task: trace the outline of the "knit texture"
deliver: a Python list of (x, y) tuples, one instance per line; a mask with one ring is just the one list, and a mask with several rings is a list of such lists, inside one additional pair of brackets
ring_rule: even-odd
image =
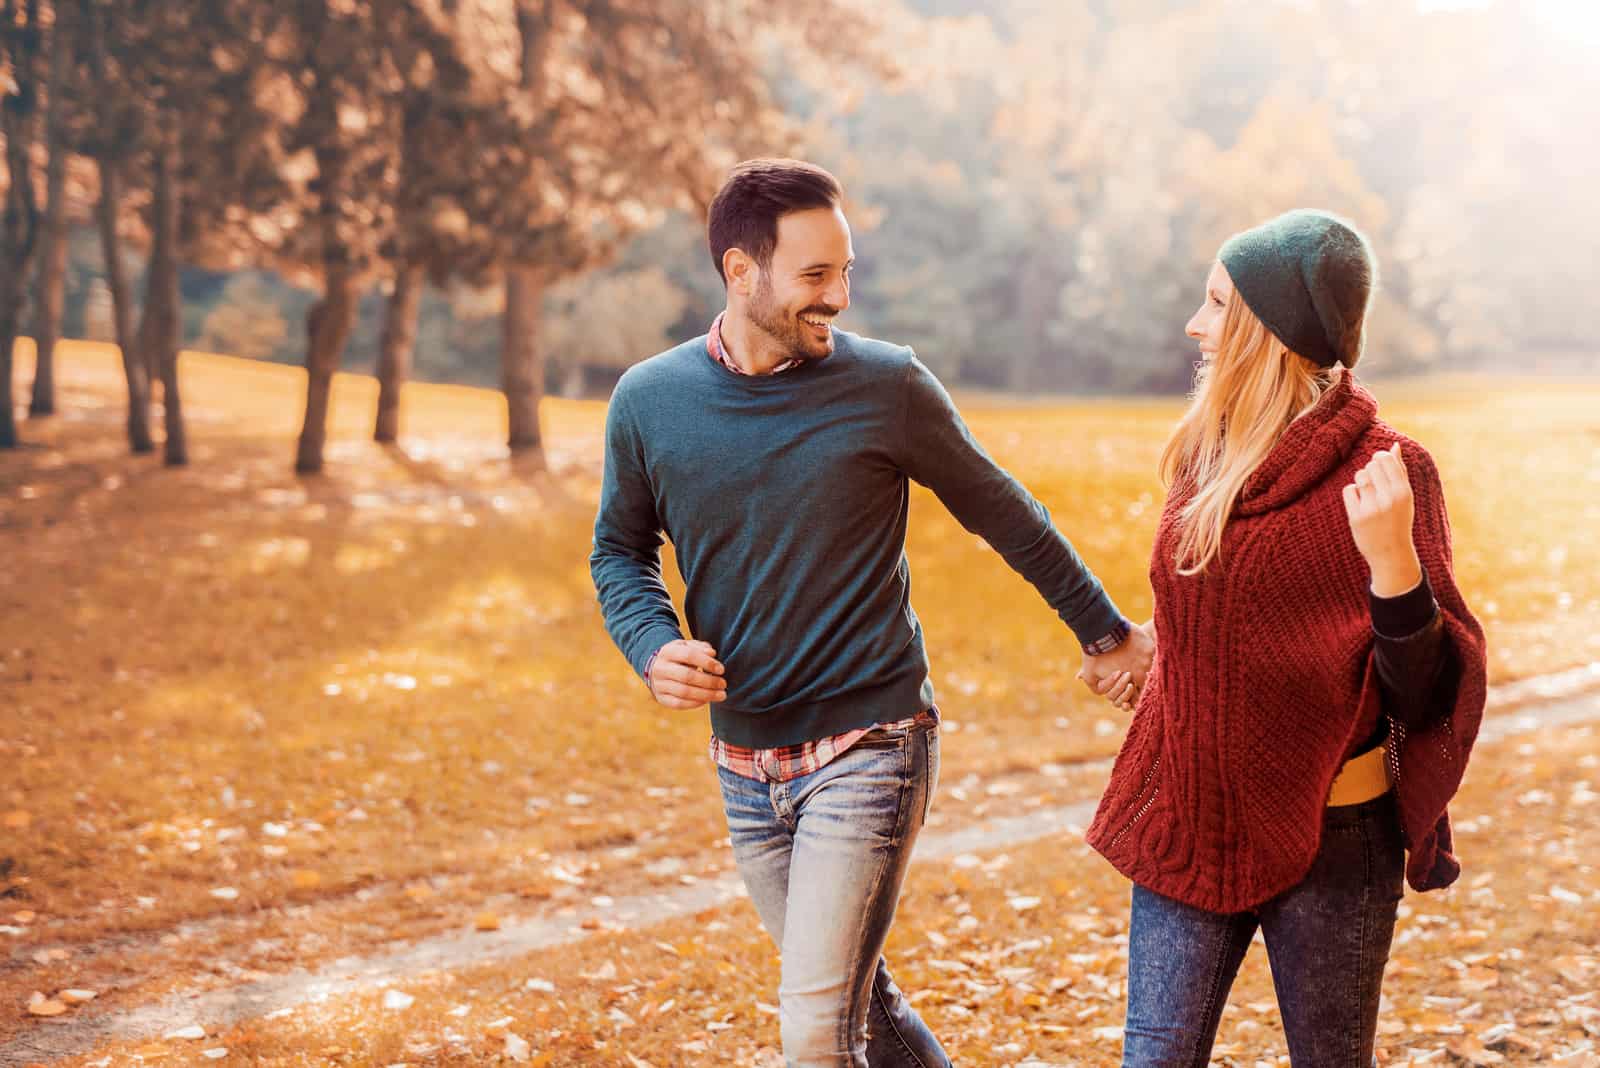
[(1348, 369), (1356, 366), (1363, 348), (1365, 315), (1377, 271), (1367, 238), (1349, 222), (1323, 211), (1303, 209), (1292, 211), (1228, 239), (1217, 255), (1246, 304), (1270, 331), (1292, 351), (1326, 368), (1342, 362)]
[(778, 375), (733, 374), (708, 356), (705, 335), (637, 364), (622, 375), (607, 418), (605, 464), (590, 565), (607, 630), (639, 674), (660, 646), (682, 634), (662, 572), (660, 548), (668, 536), (684, 583), (684, 618), (692, 635), (711, 644), (726, 668), (727, 700), (711, 705), (712, 730), (724, 743), (751, 748), (786, 747), (916, 715), (936, 702), (920, 622), (911, 605), (911, 572), (904, 553), (911, 479), (929, 487), (967, 530), (982, 537), (1008, 565), (1032, 584), (1084, 645), (1102, 638), (1120, 622), (1120, 613), (1038, 500), (994, 462), (970, 433), (945, 389), (910, 349), (835, 330), (835, 353)]
[(1087, 838), (1114, 866), (1138, 884), (1201, 909), (1234, 913), (1265, 901), (1303, 880), (1318, 852), (1325, 803), (1339, 766), (1372, 735), (1382, 713), (1369, 604), (1370, 573), (1349, 532), (1341, 491), (1377, 451), (1401, 441), (1416, 504), (1414, 539), (1438, 601), (1448, 644), (1449, 668), (1430, 699), (1442, 706), (1403, 736), (1397, 801), (1409, 851), (1407, 879), (1418, 891), (1447, 885), (1459, 875), (1445, 807), (1459, 786), (1480, 722), (1487, 690), (1484, 633), (1462, 598), (1453, 573), (1448, 519), (1437, 469), (1425, 450), (1377, 419), (1376, 399), (1347, 372), (1311, 412), (1296, 420), (1247, 483), (1224, 535), (1222, 557), (1200, 576), (1180, 576), (1174, 565), (1180, 511), (1192, 494), (1192, 485), (1175, 485), (1164, 507), (1150, 569), (1158, 637), (1156, 660)]

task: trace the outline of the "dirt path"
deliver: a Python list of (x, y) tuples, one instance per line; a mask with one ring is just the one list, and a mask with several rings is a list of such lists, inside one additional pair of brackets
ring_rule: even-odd
[[(744, 894), (736, 875), (727, 874), (685, 886), (616, 899), (600, 912), (566, 907), (556, 914), (508, 922), (499, 931), (454, 933), (433, 937), (368, 956), (341, 960), (314, 971), (297, 971), (230, 988), (175, 996), (127, 1012), (87, 1013), (43, 1021), (0, 1048), (0, 1066), (42, 1063), (90, 1051), (106, 1040), (155, 1037), (195, 1023), (214, 1029), (398, 982), (416, 975), (502, 960), (591, 937), (597, 929), (641, 929), (681, 916), (724, 906)], [(1480, 741), (1487, 746), (1532, 732), (1600, 721), (1599, 664), (1494, 688), (1489, 699), (1489, 713)], [(1091, 818), (1096, 798), (1088, 797), (1074, 803), (989, 819), (925, 835), (917, 848), (918, 863), (1016, 846), (1058, 834), (1078, 834)]]

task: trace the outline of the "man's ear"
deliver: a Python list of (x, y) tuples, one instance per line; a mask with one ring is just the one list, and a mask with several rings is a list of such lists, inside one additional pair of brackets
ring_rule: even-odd
[(728, 291), (747, 298), (753, 294), (759, 277), (759, 267), (751, 256), (743, 250), (736, 247), (730, 247), (723, 253), (723, 268)]

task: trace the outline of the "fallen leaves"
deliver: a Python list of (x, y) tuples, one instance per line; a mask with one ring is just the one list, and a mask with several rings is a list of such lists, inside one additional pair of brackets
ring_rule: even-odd
[(32, 1016), (45, 1018), (61, 1016), (71, 1008), (85, 1004), (97, 997), (97, 991), (75, 988), (67, 988), (50, 997), (38, 991), (32, 993), (27, 1004), (27, 1012)]
[(531, 1046), (527, 1041), (511, 1031), (507, 1031), (504, 1040), (504, 1055), (514, 1062), (525, 1063), (531, 1061)]
[(382, 1002), (383, 1008), (390, 1011), (401, 1011), (410, 1007), (416, 1001), (413, 996), (398, 990), (391, 989), (385, 992)]
[(35, 992), (30, 998), (26, 1009), (31, 1015), (39, 1017), (49, 1017), (58, 1016), (66, 1012), (68, 1007), (65, 1003), (58, 999), (48, 998), (43, 993)]
[[(278, 856), (323, 866), (324, 879), (365, 866), (370, 870), (354, 884), (373, 888), (374, 908), (392, 906), (405, 917), (379, 934), (388, 938), (426, 908), (441, 927), (467, 928), (480, 904), (523, 885), (572, 892), (549, 907), (551, 912), (571, 905), (575, 922), (587, 907), (617, 911), (600, 901), (623, 865), (591, 866), (588, 855), (573, 849), (567, 816), (601, 822), (616, 809), (634, 813), (625, 803), (642, 782), (689, 782), (696, 792), (675, 826), (663, 830), (673, 852), (695, 852), (707, 838), (701, 815), (714, 813), (714, 803), (705, 802), (703, 745), (687, 743), (692, 731), (661, 737), (661, 745), (639, 752), (646, 763), (630, 769), (622, 787), (601, 772), (574, 782), (567, 769), (590, 766), (593, 752), (610, 752), (619, 739), (638, 740), (626, 726), (638, 711), (613, 675), (626, 673), (602, 635), (589, 645), (591, 627), (561, 623), (577, 646), (567, 651), (571, 670), (548, 657), (531, 666), (532, 687), (522, 683), (521, 647), (507, 656), (468, 660), (472, 650), (489, 642), (463, 642), (457, 625), (418, 611), (419, 635), (405, 630), (403, 644), (440, 638), (464, 660), (449, 670), (460, 679), (482, 679), (485, 697), (472, 697), (476, 683), (459, 687), (459, 713), (430, 710), (427, 720), (404, 720), (410, 706), (397, 702), (426, 686), (436, 666), (395, 659), (411, 652), (385, 645), (393, 635), (394, 606), (380, 595), (387, 585), (403, 590), (409, 600), (424, 584), (398, 573), (395, 582), (343, 587), (316, 563), (329, 545), (312, 533), (303, 578), (291, 570), (276, 571), (270, 594), (314, 625), (323, 618), (330, 588), (347, 602), (336, 606), (357, 658), (371, 644), (366, 662), (353, 662), (330, 683), (324, 647), (309, 666), (290, 658), (270, 704), (249, 712), (251, 745), (266, 745), (277, 737), (298, 739), (278, 750), (270, 774), (259, 774), (219, 737), (220, 749), (171, 750), (162, 723), (198, 717), (218, 694), (249, 690), (249, 679), (276, 665), (270, 656), (246, 661), (237, 651), (204, 678), (205, 686), (163, 705), (107, 686), (106, 704), (85, 708), (81, 721), (102, 732), (114, 721), (109, 714), (119, 703), (127, 706), (129, 721), (114, 731), (157, 730), (155, 744), (126, 747), (127, 767), (103, 775), (162, 787), (153, 796), (174, 796), (173, 805), (195, 824), (209, 817), (244, 826), (241, 837), (202, 833), (184, 841), (204, 845), (205, 869), (177, 849), (129, 859), (124, 867), (81, 872), (80, 897), (89, 902), (116, 896), (124, 903), (93, 922), (114, 928), (129, 916), (143, 924), (175, 925), (188, 918), (171, 905), (178, 899), (200, 899), (194, 914), (208, 913), (207, 883), (189, 884), (193, 870), (212, 871), (211, 880), (233, 882), (238, 894), (272, 909), (289, 890), (309, 890)], [(1418, 912), (1445, 920), (1431, 927), (1402, 923), (1402, 931), (1415, 930), (1414, 973), (1393, 975), (1384, 987), (1394, 1006), (1381, 1020), (1392, 1065), (1431, 1054), (1445, 1061), (1444, 1043), (1474, 1039), (1485, 1048), (1518, 1062), (1536, 1054), (1519, 1052), (1518, 1039), (1540, 1045), (1551, 1060), (1593, 1040), (1583, 1029), (1593, 1023), (1565, 1004), (1536, 1020), (1530, 1004), (1565, 1002), (1600, 988), (1582, 932), (1586, 908), (1594, 908), (1596, 881), (1583, 868), (1554, 868), (1552, 859), (1564, 853), (1586, 859), (1595, 853), (1559, 840), (1557, 827), (1571, 815), (1593, 817), (1596, 772), (1544, 780), (1520, 774), (1523, 761), (1501, 761), (1491, 754), (1476, 757), (1469, 782), (1479, 792), (1459, 805), (1467, 876), (1446, 895), (1427, 895)], [(1016, 1044), (1050, 1062), (1095, 1065), (1084, 1036), (1102, 1028), (1100, 1045), (1113, 1044), (1121, 1002), (1122, 964), (1117, 938), (1125, 936), (1126, 900), (1093, 901), (1075, 890), (1099, 871), (1093, 858), (1073, 865), (1038, 862), (1049, 850), (1016, 850), (1012, 867), (990, 849), (958, 858), (938, 879), (954, 874), (985, 893), (955, 907), (925, 888), (919, 905), (916, 887), (933, 881), (928, 871), (912, 877), (913, 908), (899, 925), (891, 954), (898, 976), (915, 975), (915, 982), (902, 980), (943, 1036), (948, 1033), (978, 1068), (1017, 1063), (1022, 1056), (992, 1052)], [(485, 1020), (503, 1012), (517, 1012), (519, 1030), (541, 1048), (560, 1045), (560, 1064), (619, 1063), (626, 1057), (660, 1065), (749, 1064), (729, 1050), (735, 1041), (776, 1041), (777, 1029), (759, 1002), (775, 995), (771, 950), (747, 916), (705, 942), (679, 930), (656, 973), (642, 968), (640, 943), (604, 936), (593, 941), (635, 946), (632, 959), (617, 952), (615, 965), (591, 955), (568, 971), (562, 965), (570, 956), (520, 962), (523, 973), (505, 980), (506, 1004), (475, 998)], [(975, 805), (994, 798), (1006, 809), (1025, 798), (1009, 783), (988, 783), (976, 775), (986, 760), (1015, 759), (1022, 741), (1037, 741), (1054, 709), (1026, 718), (998, 701), (983, 709), (958, 700), (952, 716), (973, 716), (946, 753), (951, 786), (940, 793), (940, 808), (967, 793)], [(12, 830), (46, 827), (62, 834), (60, 856), (39, 857), (33, 896), (19, 897), (55, 918), (75, 908), (46, 897), (46, 888), (64, 885), (86, 853), (73, 851), (77, 811), (65, 803), (55, 807), (42, 794), (0, 798), (0, 822)], [(999, 641), (974, 644), (949, 625), (930, 637), (942, 660), (970, 677), (951, 691), (990, 694), (993, 684), (1050, 667), (1030, 659), (1041, 648), (1020, 627), (1005, 634), (1020, 652), (1010, 658)], [(400, 813), (428, 849), (443, 841), (466, 843), (486, 827), (501, 830), (523, 815), (527, 801), (528, 837), (494, 846), (462, 845), (462, 860), (446, 870), (474, 875), (513, 856), (526, 864), (494, 886), (475, 885), (469, 891), (414, 864), (390, 834)], [(514, 786), (508, 772), (479, 793), (463, 793), (435, 807), (418, 784), (434, 759), (451, 768), (486, 767), (468, 743), (459, 752), (452, 738), (491, 726), (506, 749), (496, 754), (507, 768), (528, 767), (528, 786)], [(542, 757), (538, 746), (549, 739), (548, 724), (536, 722), (524, 728), (516, 715), (498, 719), (500, 705), (515, 709), (535, 694), (541, 700), (594, 708), (602, 697), (621, 712), (596, 714), (591, 735), (572, 730), (572, 756)], [(508, 586), (502, 600), (517, 613), (529, 605), (559, 616), (562, 600), (586, 604), (590, 591), (574, 589), (561, 570)], [(912, 551), (920, 572), (931, 576), (964, 574), (961, 564), (971, 556), (940, 556), (938, 532), (955, 527), (940, 511), (914, 530)], [(1122, 720), (1098, 722), (1094, 704), (1082, 703), (1048, 737), (1053, 757), (1087, 741), (1120, 733)], [(986, 584), (959, 581), (925, 604), (932, 628), (938, 619), (996, 618), (983, 610)], [(610, 1009), (620, 1008), (644, 1029), (669, 1028), (692, 1015), (695, 1029), (673, 1031), (671, 1040), (623, 1053), (612, 1036)], [(1246, 1043), (1236, 1031), (1225, 1030), (1224, 1041), (1238, 1044), (1235, 1064), (1267, 1059), (1282, 1035), (1272, 1015), (1253, 1008), (1261, 1025)], [(137, 680), (156, 667), (159, 648), (193, 648), (168, 637), (147, 643), (129, 631), (118, 661)], [(246, 588), (228, 602), (239, 631), (261, 633), (258, 593)], [(1102, 554), (1113, 571), (1107, 582), (1121, 589), (1142, 589), (1144, 558), (1132, 558), (1125, 568), (1120, 554)], [(151, 606), (139, 624), (153, 635), (171, 635), (157, 608), (166, 602), (130, 585), (127, 603)], [(202, 526), (217, 527), (224, 547), (236, 539), (235, 530), (215, 515), (171, 508), (189, 535)], [(1036, 465), (1025, 468), (1031, 485), (1038, 474), (1046, 496), (1074, 500), (1077, 486)], [(143, 809), (113, 789), (104, 806), (121, 803), (128, 826), (168, 818), (158, 806)], [(333, 829), (316, 861), (303, 852), (306, 814), (314, 815)], [(17, 956), (53, 967), (69, 959), (65, 950), (42, 950), (24, 940)], [(533, 569), (539, 560), (573, 559), (551, 540), (516, 557)], [(478, 574), (457, 575), (463, 560), (450, 560), (448, 574), (460, 579), (463, 597), (477, 598), (487, 587)], [(1548, 598), (1497, 594), (1509, 615), (1516, 601), (1532, 616), (1548, 612)], [(1240, 1005), (1272, 1000), (1261, 973), (1239, 988)], [(63, 734), (45, 754), (92, 750), (92, 737)], [(1475, 960), (1473, 953), (1509, 946), (1528, 947), (1528, 959)], [(362, 701), (397, 700), (381, 710), (402, 717), (373, 723), (363, 720)], [(513, 559), (498, 543), (475, 541), (467, 547), (485, 560)], [(697, 861), (691, 856), (682, 861), (662, 861), (657, 874), (666, 880), (686, 874)], [(1465, 995), (1452, 1007), (1424, 1008), (1421, 992)], [(30, 684), (20, 694), (37, 708), (50, 707), (54, 693)], [(476, 1048), (463, 1063), (490, 1063), (501, 1050), (499, 1041)], [(352, 1049), (354, 1032), (330, 1027), (322, 1042)], [(1499, 568), (1478, 564), (1472, 578), (1481, 589), (1498, 579)], [(270, 538), (287, 532), (259, 512), (248, 516)], [(418, 1027), (429, 1001), (419, 988), (416, 1004), (404, 1021)], [(500, 619), (491, 612), (483, 626), (502, 631), (518, 624), (519, 613)], [(1519, 1031), (1495, 1035), (1488, 1026), (1513, 1012)], [(1517, 768), (1503, 790), (1492, 795), (1486, 788), (1509, 764)], [(162, 902), (156, 915), (127, 903), (135, 893)], [(105, 545), (122, 544), (121, 518), (113, 514)], [(306, 1046), (306, 1063), (331, 1063), (320, 1044)], [(195, 960), (206, 960), (214, 951), (195, 940), (184, 944)], [(1049, 948), (1018, 949), (1043, 932), (1056, 937)], [(223, 772), (239, 776), (219, 804), (215, 799)], [(561, 984), (524, 978), (531, 968), (561, 976)], [(1493, 644), (1527, 657), (1528, 643), (1508, 639)], [(28, 613), (30, 627), (53, 626), (49, 612)], [(1433, 966), (1453, 956), (1465, 967), (1440, 974)], [(338, 690), (338, 717), (327, 716), (329, 687)], [(733, 955), (757, 945), (761, 966)], [(1569, 564), (1565, 570), (1588, 584), (1592, 570)], [(56, 782), (78, 782), (86, 777), (60, 767)], [(22, 980), (32, 984), (68, 982), (64, 974)], [(208, 866), (232, 852), (239, 869)], [(78, 971), (70, 981), (92, 987), (98, 978)], [(9, 997), (15, 1014), (28, 992), (25, 986)], [(275, 1027), (286, 1035), (314, 1012)], [(175, 776), (191, 775), (196, 787), (186, 793)], [(81, 577), (64, 568), (57, 589)], [(1078, 848), (1071, 833), (1050, 848)], [(613, 1042), (606, 1054), (593, 1053), (596, 1039)], [(1225, 1018), (1228, 1030), (1241, 1018), (1236, 1005)], [(1125, 496), (1126, 485), (1113, 483), (1105, 495)], [(645, 788), (656, 803), (664, 800), (663, 787)], [(331, 914), (368, 922), (372, 917), (352, 912)], [(592, 917), (584, 927), (604, 931), (603, 921)], [(1551, 932), (1550, 920), (1571, 925), (1566, 931)], [(364, 613), (378, 617), (382, 626), (365, 626)], [(406, 739), (398, 755), (388, 742), (396, 737)], [(533, 535), (521, 528), (514, 534), (519, 545)], [(390, 734), (399, 721), (415, 734)], [(396, 1021), (374, 1014), (381, 1027), (393, 1028)], [(1541, 528), (1562, 529), (1564, 524), (1540, 519)], [(177, 838), (149, 839), (152, 850)], [(568, 1032), (560, 1042), (548, 1038), (552, 1029)], [(958, 735), (954, 717), (945, 728), (954, 740)], [(37, 927), (17, 938), (44, 938)], [(444, 1005), (467, 996), (456, 988)], [(81, 915), (61, 917), (87, 928)], [(102, 804), (83, 808), (98, 819)], [(0, 894), (10, 885), (0, 869)], [(78, 582), (83, 589), (101, 593), (91, 582)], [(1492, 547), (1496, 539), (1481, 537), (1476, 543)], [(1540, 652), (1526, 661), (1564, 654)], [(303, 492), (295, 491), (298, 508), (306, 503)], [(1527, 896), (1530, 887), (1540, 892), (1543, 901)], [(50, 999), (68, 1005), (65, 991)], [(121, 567), (114, 571), (137, 575), (137, 568)], [(56, 649), (70, 650), (64, 633)], [(241, 704), (234, 713), (242, 722), (247, 716)], [(661, 844), (646, 844), (645, 859)], [(1149, 457), (1133, 448), (1144, 468)], [(910, 924), (927, 937), (910, 937)], [(388, 889), (405, 885), (403, 898)], [(1501, 623), (1496, 634), (1514, 636)], [(1445, 1037), (1452, 1026), (1464, 1032)], [(1474, 544), (1468, 530), (1462, 544)]]
[(1477, 1068), (1495, 1068), (1506, 1063), (1505, 1056), (1486, 1047), (1476, 1039), (1467, 1039), (1450, 1044), (1447, 1048), (1450, 1053), (1458, 1059)]

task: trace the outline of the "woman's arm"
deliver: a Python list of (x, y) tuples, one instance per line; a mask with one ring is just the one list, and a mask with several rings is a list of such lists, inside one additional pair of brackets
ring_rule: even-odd
[(1436, 700), (1438, 686), (1448, 661), (1449, 645), (1433, 590), (1413, 540), (1415, 505), (1400, 442), (1391, 449), (1379, 451), (1343, 491), (1352, 535), (1372, 574), (1370, 608), (1375, 639), (1375, 659), (1386, 712), (1407, 727), (1417, 727), (1431, 720), (1435, 711), (1451, 703)]
[(1378, 674), (1383, 705), (1388, 715), (1408, 728), (1419, 727), (1431, 720), (1439, 710), (1449, 707), (1449, 701), (1437, 701), (1439, 684), (1444, 675), (1450, 652), (1442, 617), (1425, 571), (1414, 589), (1395, 597), (1371, 596), (1370, 605), (1374, 635), (1375, 668)]

